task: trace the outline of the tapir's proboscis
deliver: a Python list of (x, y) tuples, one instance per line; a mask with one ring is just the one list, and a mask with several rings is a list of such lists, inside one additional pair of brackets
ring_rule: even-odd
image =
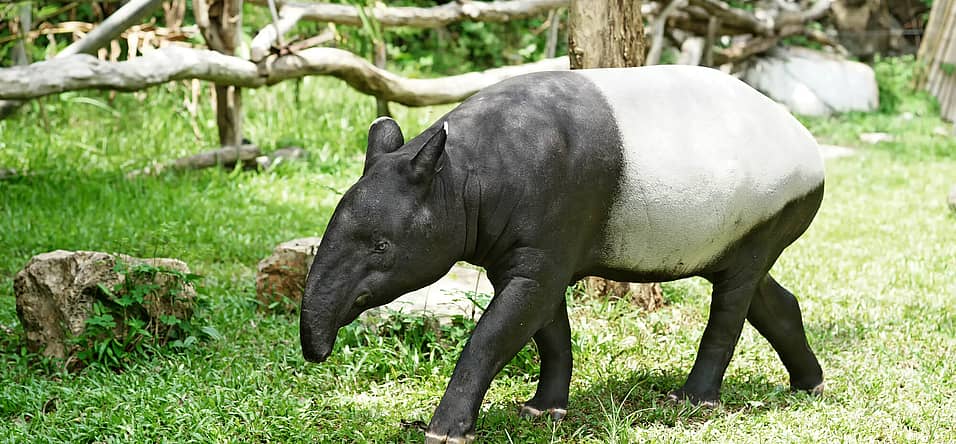
[(709, 68), (659, 66), (642, 68), (544, 72), (515, 77), (479, 91), (407, 143), (394, 119), (378, 118), (370, 128), (363, 176), (343, 195), (329, 223), (308, 276), (301, 308), (300, 341), (307, 361), (322, 362), (331, 352), (338, 330), (365, 311), (436, 281), (460, 260), (484, 267), (496, 293), (468, 340), (425, 435), (428, 442), (468, 442), (474, 439), (476, 419), (484, 396), (497, 372), (532, 338), (542, 358), (536, 394), (522, 406), (521, 414), (559, 418), (567, 413), (572, 366), (571, 339), (565, 296), (567, 286), (590, 274), (626, 282), (654, 282), (701, 276), (714, 284), (710, 312), (694, 364), (684, 384), (667, 395), (673, 400), (715, 405), (724, 374), (746, 319), (770, 342), (788, 371), (793, 390), (822, 391), (822, 370), (807, 342), (797, 299), (768, 274), (780, 254), (808, 228), (822, 201), (824, 177), (822, 160), (812, 135), (783, 108), (733, 77)]

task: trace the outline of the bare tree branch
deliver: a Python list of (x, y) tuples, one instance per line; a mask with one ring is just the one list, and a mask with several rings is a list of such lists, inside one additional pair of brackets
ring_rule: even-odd
[(65, 57), (76, 54), (93, 54), (100, 48), (105, 46), (135, 23), (139, 23), (143, 18), (157, 9), (161, 6), (163, 0), (131, 0), (116, 11), (84, 37), (69, 46), (59, 53), (57, 57)]
[[(369, 9), (370, 15), (384, 27), (405, 26), (427, 28), (441, 27), (456, 22), (467, 20), (472, 21), (503, 22), (537, 15), (559, 7), (568, 6), (570, 0), (498, 0), (489, 2), (457, 1), (434, 7), (390, 7), (379, 4)], [(285, 2), (284, 7), (297, 7), (305, 9), (304, 19), (350, 25), (361, 26), (361, 20), (356, 6), (322, 3)], [(265, 5), (268, 0), (253, 0), (252, 3)]]
[(283, 5), (279, 11), (279, 17), (277, 21), (262, 28), (253, 39), (250, 45), (250, 58), (257, 62), (265, 58), (270, 52), (270, 48), (276, 43), (280, 41), (282, 36), (294, 27), (307, 11), (303, 8), (292, 5)]
[(347, 51), (331, 48), (313, 48), (280, 57), (272, 56), (259, 66), (249, 61), (213, 51), (171, 46), (152, 51), (130, 61), (110, 63), (83, 54), (0, 70), (0, 99), (29, 99), (80, 89), (113, 89), (121, 91), (136, 91), (173, 80), (196, 79), (211, 81), (218, 84), (254, 88), (311, 75), (330, 75), (343, 80), (356, 90), (409, 106), (422, 106), (458, 102), (487, 86), (517, 75), (541, 71), (569, 69), (567, 57), (548, 59), (534, 63), (491, 69), (485, 71), (432, 79), (411, 79), (388, 72)]
[(690, 4), (702, 8), (728, 26), (739, 27), (752, 30), (755, 34), (768, 35), (773, 32), (773, 25), (767, 21), (760, 20), (750, 13), (741, 9), (732, 7), (720, 0), (690, 0)]
[(671, 0), (668, 4), (654, 21), (652, 25), (651, 46), (645, 61), (645, 65), (655, 65), (659, 63), (663, 47), (664, 33), (666, 23), (671, 14), (687, 4), (687, 0)]

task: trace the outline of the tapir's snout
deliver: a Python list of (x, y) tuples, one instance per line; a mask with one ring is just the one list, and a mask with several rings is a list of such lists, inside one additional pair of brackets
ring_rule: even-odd
[(331, 352), (332, 347), (328, 346), (316, 347), (308, 347), (303, 342), (303, 356), (306, 361), (314, 363), (322, 363), (327, 359)]
[[(303, 309), (300, 320), (300, 340), (303, 356), (307, 362), (320, 363), (326, 360), (332, 351), (337, 331), (337, 326), (326, 326), (334, 328), (317, 328), (318, 323), (314, 312)], [(333, 330), (330, 335), (326, 330)]]

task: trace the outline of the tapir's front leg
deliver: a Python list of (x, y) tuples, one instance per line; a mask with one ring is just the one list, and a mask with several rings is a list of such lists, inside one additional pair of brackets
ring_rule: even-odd
[(558, 276), (554, 273), (543, 273), (530, 276), (525, 275), (512, 277), (499, 284), (494, 298), (477, 325), (457, 364), (448, 387), (430, 423), (426, 436), (426, 443), (463, 443), (472, 441), (477, 415), (484, 396), (496, 374), (504, 367), (541, 327), (551, 322), (558, 305), (563, 301), (564, 288), (568, 280), (565, 276)]

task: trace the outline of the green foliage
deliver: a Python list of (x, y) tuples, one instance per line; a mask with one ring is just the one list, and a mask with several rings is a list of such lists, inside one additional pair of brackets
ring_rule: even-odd
[(944, 62), (940, 64), (940, 66), (941, 70), (947, 75), (952, 75), (955, 71), (956, 73), (956, 64), (948, 63)]
[[(213, 326), (202, 326), (192, 315), (192, 308), (182, 314), (170, 313), (152, 317), (148, 305), (159, 303), (170, 308), (181, 303), (181, 294), (187, 287), (196, 287), (202, 278), (198, 275), (158, 267), (143, 263), (130, 266), (118, 259), (113, 270), (121, 276), (121, 281), (111, 288), (99, 284), (99, 293), (93, 303), (91, 315), (86, 319), (84, 331), (70, 340), (77, 348), (74, 356), (78, 367), (100, 364), (110, 368), (123, 368), (132, 361), (166, 349), (185, 349), (193, 346), (202, 338), (218, 339), (220, 336)], [(161, 277), (163, 285), (157, 283)]]
[(895, 58), (877, 58), (873, 64), (879, 91), (880, 106), (879, 113), (892, 113), (897, 112), (903, 97), (912, 96), (916, 93), (913, 87), (913, 75), (915, 67), (915, 59), (912, 55)]

